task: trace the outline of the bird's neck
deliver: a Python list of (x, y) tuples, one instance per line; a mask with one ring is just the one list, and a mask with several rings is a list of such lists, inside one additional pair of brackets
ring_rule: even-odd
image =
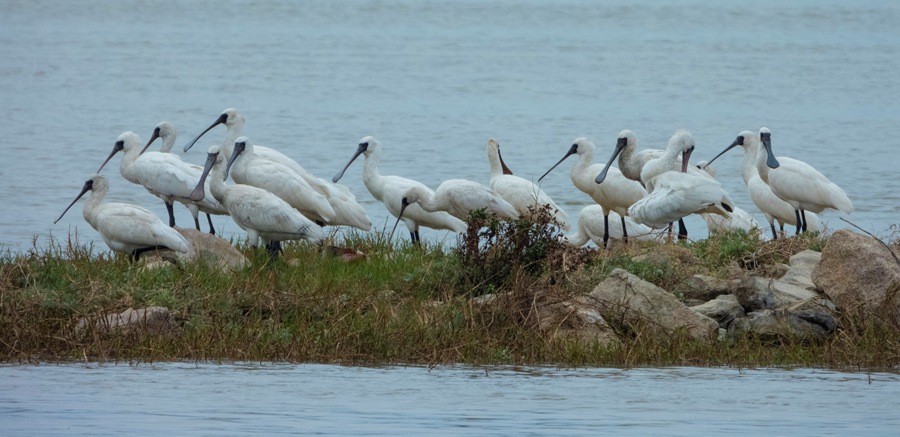
[(216, 162), (209, 174), (207, 180), (209, 184), (209, 191), (217, 201), (224, 204), (224, 198), (227, 192), (228, 187), (224, 180), (226, 162), (220, 157), (220, 161)]
[(163, 138), (163, 145), (160, 150), (161, 153), (170, 153), (175, 143), (176, 137), (173, 135), (168, 135)]
[(756, 168), (760, 177), (764, 182), (768, 183), (769, 168), (767, 164), (768, 153), (764, 146), (760, 142), (757, 149), (756, 160)]
[(741, 173), (743, 179), (746, 185), (753, 177), (758, 175), (757, 164), (757, 158), (758, 148), (754, 145), (744, 147), (744, 156), (742, 160)]
[(133, 165), (135, 162), (141, 155), (139, 147), (133, 147), (123, 150), (123, 156), (120, 162), (120, 174), (126, 179), (135, 184), (141, 184), (137, 176), (134, 172), (136, 169)]
[(373, 193), (373, 188), (380, 183), (381, 177), (378, 167), (379, 166), (380, 156), (377, 152), (365, 155), (364, 154), (363, 173), (363, 182), (369, 191)]
[(436, 196), (430, 193), (425, 192), (421, 192), (419, 197), (419, 201), (417, 202), (421, 208), (428, 212), (433, 212), (437, 211), (446, 210), (446, 205), (441, 205)]
[(106, 194), (107, 190), (101, 189), (93, 190), (92, 188), (90, 196), (84, 205), (83, 212), (83, 217), (95, 230), (97, 229), (96, 220), (98, 209), (102, 201)]
[(491, 149), (488, 154), (488, 158), (490, 165), (491, 178), (496, 177), (503, 175), (503, 171), (502, 166), (500, 159), (498, 150)]
[(230, 159), (234, 146), (235, 141), (243, 134), (243, 122), (239, 121), (227, 126), (226, 136), (220, 149), (226, 159)]

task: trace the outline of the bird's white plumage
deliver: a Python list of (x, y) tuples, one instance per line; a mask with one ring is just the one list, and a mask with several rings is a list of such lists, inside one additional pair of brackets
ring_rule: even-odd
[(500, 219), (517, 219), (519, 215), (515, 208), (496, 193), (488, 187), (473, 181), (461, 179), (450, 179), (441, 183), (436, 190), (432, 193), (419, 187), (411, 187), (404, 196), (409, 203), (417, 203), (425, 210), (431, 212), (444, 211), (461, 220), (466, 221), (472, 211), (483, 209), (490, 213), (495, 213)]
[[(433, 196), (434, 192), (422, 183), (406, 178), (390, 175), (381, 175), (377, 169), (381, 158), (381, 143), (371, 136), (361, 138), (357, 152), (345, 167), (345, 171), (360, 154), (364, 154), (363, 177), (363, 183), (374, 198), (383, 203), (388, 212), (395, 217), (399, 217), (402, 209), (402, 200), (405, 194), (412, 188), (417, 188)], [(456, 232), (465, 232), (466, 226), (464, 222), (444, 211), (428, 212), (417, 204), (409, 205), (403, 212), (401, 219), (411, 234), (417, 233), (420, 226)], [(335, 182), (344, 174), (335, 175)]]
[(500, 158), (499, 145), (495, 140), (489, 139), (487, 146), (487, 153), (491, 171), (490, 188), (517, 209), (516, 210), (521, 216), (527, 217), (532, 214), (532, 210), (548, 207), (550, 213), (563, 229), (570, 230), (566, 212), (559, 208), (552, 198), (548, 195), (535, 184), (521, 177), (509, 174), (504, 174)]
[[(585, 207), (579, 212), (577, 226), (573, 232), (564, 236), (566, 242), (576, 247), (584, 246), (588, 241), (592, 241), (598, 246), (602, 247), (605, 228), (604, 211), (600, 205), (593, 204)], [(645, 240), (650, 240), (655, 238), (651, 228), (635, 222), (629, 217), (625, 217), (626, 230), (630, 239)], [(609, 226), (609, 239), (620, 240), (624, 237), (620, 226)], [(621, 222), (621, 216), (615, 212), (609, 212), (609, 220), (615, 223)]]
[(91, 184), (91, 194), (83, 209), (83, 215), (85, 219), (101, 236), (104, 241), (112, 250), (123, 253), (130, 253), (138, 249), (159, 246), (163, 246), (175, 251), (187, 254), (191, 251), (189, 242), (175, 230), (164, 223), (153, 213), (139, 206), (122, 203), (101, 203), (109, 188), (107, 180), (102, 175), (95, 175), (90, 178)]
[(225, 180), (226, 162), (218, 147), (214, 146), (209, 149), (207, 168), (210, 190), (219, 202), (225, 206), (235, 223), (247, 232), (251, 243), (256, 244), (260, 238), (265, 242), (291, 240), (304, 240), (316, 243), (326, 237), (325, 232), (316, 224), (304, 216), (285, 201), (267, 190), (243, 184), (226, 185)]
[(669, 171), (653, 179), (655, 188), (650, 194), (637, 202), (629, 210), (629, 214), (636, 222), (644, 224), (654, 228), (661, 228), (688, 215), (698, 213), (709, 213), (729, 216), (728, 208), (733, 209), (733, 202), (718, 182), (711, 179), (703, 178), (673, 171)]
[[(178, 156), (171, 152), (177, 138), (177, 131), (172, 123), (164, 121), (157, 124), (152, 135), (145, 148), (154, 142), (158, 137), (163, 143), (158, 153), (168, 153), (176, 157)], [(181, 203), (184, 204), (191, 213), (196, 223), (198, 219), (198, 212), (202, 212), (208, 215), (226, 215), (227, 212), (223, 206), (218, 203), (213, 196), (209, 195), (199, 202), (192, 202), (188, 200), (177, 200)], [(188, 163), (184, 163), (190, 167), (190, 171), (192, 175), (191, 182), (195, 185), (201, 175), (204, 167)], [(205, 193), (209, 194), (209, 188), (207, 184)]]
[(247, 137), (238, 137), (233, 152), (233, 162), (229, 173), (235, 183), (264, 189), (278, 196), (300, 212), (310, 220), (328, 223), (335, 218), (335, 212), (326, 198), (312, 187), (299, 175), (284, 164), (262, 158), (255, 152), (256, 148)]
[[(700, 214), (707, 224), (707, 228), (710, 233), (725, 232), (732, 230), (742, 230), (750, 232), (759, 228), (758, 223), (751, 214), (739, 207), (733, 206), (734, 209), (728, 217), (716, 214)], [(695, 168), (706, 173), (715, 180), (717, 173), (715, 168), (705, 161), (697, 162)]]
[(848, 214), (852, 212), (852, 203), (844, 191), (811, 166), (802, 161), (785, 157), (777, 157), (778, 168), (770, 168), (767, 163), (769, 151), (764, 143), (770, 140), (763, 139), (764, 135), (768, 136), (772, 133), (765, 127), (760, 130), (760, 139), (764, 144), (762, 149), (758, 152), (757, 166), (760, 176), (770, 187), (774, 194), (789, 204), (796, 210), (801, 210), (819, 213), (826, 209), (835, 209)]

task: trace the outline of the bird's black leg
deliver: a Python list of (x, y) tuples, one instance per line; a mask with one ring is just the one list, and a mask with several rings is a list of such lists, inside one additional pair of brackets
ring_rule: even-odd
[(623, 241), (626, 245), (627, 244), (628, 236), (626, 227), (625, 218), (624, 216), (620, 216), (623, 234)]
[(603, 240), (604, 248), (608, 247), (607, 246), (607, 243), (609, 239), (609, 231), (608, 214), (607, 214), (605, 215), (604, 216), (604, 233)]
[(211, 216), (210, 214), (206, 214), (209, 227), (209, 233), (212, 235), (216, 235), (216, 233), (213, 224), (211, 220)]
[(282, 250), (281, 245), (279, 240), (273, 240), (266, 244), (266, 250), (269, 257), (272, 260), (276, 259)]
[(419, 231), (417, 230), (415, 231), (414, 232), (414, 242), (417, 244), (421, 244), (421, 240)]
[(678, 240), (681, 241), (687, 239), (688, 233), (685, 225), (683, 221), (683, 219), (679, 219), (678, 222), (679, 226), (678, 235)]
[(803, 220), (802, 230), (804, 234), (805, 233), (807, 232), (807, 223), (805, 215), (805, 210), (801, 209), (800, 211), (800, 215)]
[(771, 231), (772, 231), (773, 239), (777, 239), (778, 238), (777, 236), (776, 229), (774, 223), (770, 223)]
[(137, 262), (142, 254), (151, 251), (166, 249), (170, 249), (166, 246), (162, 246), (156, 245), (158, 246), (151, 246), (140, 248), (134, 249), (131, 253), (132, 262)]
[(801, 231), (802, 226), (802, 222), (800, 214), (800, 211), (795, 209), (796, 223), (796, 230), (795, 235), (799, 235)]
[(195, 216), (194, 218), (195, 226), (196, 230), (202, 232), (201, 230), (198, 216)]
[(163, 203), (165, 203), (169, 218), (169, 225), (170, 227), (174, 227), (176, 226), (175, 221), (173, 207), (173, 203), (171, 202), (167, 202), (167, 201)]
[(784, 226), (784, 222), (780, 222), (780, 234), (783, 238), (785, 235)]

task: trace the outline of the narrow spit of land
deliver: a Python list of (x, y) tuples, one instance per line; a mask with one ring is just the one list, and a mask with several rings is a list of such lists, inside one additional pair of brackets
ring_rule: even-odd
[[(856, 319), (850, 314), (839, 314), (836, 332), (821, 340), (743, 336), (701, 341), (682, 334), (653, 335), (638, 325), (606, 320), (622, 341), (610, 345), (550, 334), (536, 317), (537, 302), (587, 294), (619, 267), (680, 297), (687, 282), (695, 273), (724, 279), (734, 274), (777, 275), (778, 265), (802, 250), (823, 250), (829, 236), (814, 234), (769, 241), (741, 232), (714, 235), (706, 240), (683, 243), (633, 242), (603, 250), (567, 247), (554, 227), (545, 224), (484, 222), (462, 235), (457, 246), (392, 244), (379, 234), (348, 234), (334, 240), (360, 255), (350, 261), (318, 245), (288, 244), (281, 259), (273, 261), (253, 248), (239, 247), (251, 262), (243, 269), (226, 273), (201, 262), (149, 268), (69, 240), (0, 258), (0, 362), (15, 363), (79, 360), (141, 362), (184, 360), (221, 361), (275, 361), (362, 364), (505, 364), (575, 366), (796, 366), (842, 368), (895, 368), (900, 362), (900, 326), (891, 318)], [(89, 323), (102, 315), (155, 306), (169, 309), (175, 328), (162, 333), (138, 329), (106, 331)]]

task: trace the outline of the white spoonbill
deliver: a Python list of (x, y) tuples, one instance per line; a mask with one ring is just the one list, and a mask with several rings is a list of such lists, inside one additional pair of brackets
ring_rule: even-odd
[[(378, 168), (381, 156), (381, 146), (379, 141), (369, 135), (361, 139), (355, 153), (344, 167), (333, 178), (333, 182), (337, 182), (359, 155), (364, 155), (363, 182), (366, 187), (373, 197), (382, 202), (387, 209), (394, 217), (401, 218), (402, 202), (403, 197), (410, 188), (417, 187), (429, 194), (433, 195), (432, 191), (425, 185), (413, 180), (393, 175), (384, 176), (379, 173)], [(442, 229), (457, 232), (466, 232), (466, 227), (465, 223), (444, 211), (432, 212), (425, 211), (419, 204), (413, 204), (406, 208), (402, 215), (402, 219), (410, 233), (410, 237), (414, 243), (420, 242), (419, 227), (423, 226), (435, 229)]]
[[(216, 233), (211, 219), (211, 215), (227, 215), (227, 211), (210, 195), (200, 202), (194, 202), (185, 204), (193, 216), (197, 229), (199, 230), (198, 210), (206, 214), (210, 234), (215, 235)], [(157, 139), (163, 141), (159, 153), (170, 153), (175, 143), (177, 136), (177, 131), (173, 124), (167, 121), (161, 121), (155, 128), (150, 138), (141, 153), (143, 154), (152, 143)], [(191, 164), (192, 168), (196, 170), (197, 180), (202, 172), (203, 167)]]
[[(579, 158), (573, 166), (570, 175), (573, 184), (581, 191), (590, 196), (606, 213), (616, 212), (620, 219), (624, 241), (627, 242), (628, 234), (625, 219), (629, 207), (648, 194), (641, 183), (625, 178), (617, 168), (604, 169), (609, 171), (604, 183), (599, 184), (594, 181), (603, 166), (602, 164), (591, 164), (595, 148), (594, 142), (587, 138), (581, 137), (576, 139), (567, 152), (559, 161), (539, 178), (539, 182), (548, 174), (570, 156), (577, 154)], [(604, 248), (609, 238), (609, 221), (608, 216), (604, 218)]]
[[(592, 240), (599, 247), (603, 247), (608, 239), (617, 240), (623, 240), (627, 237), (640, 240), (651, 240), (656, 238), (651, 228), (635, 222), (629, 217), (623, 217), (615, 212), (606, 213), (600, 205), (594, 204), (585, 207), (580, 211), (576, 229), (570, 234), (565, 235), (565, 241), (575, 247), (580, 247)], [(607, 228), (607, 224), (610, 216), (614, 220), (620, 219), (625, 225), (626, 231), (619, 231), (617, 227)]]
[(452, 179), (442, 182), (434, 192), (415, 186), (408, 189), (402, 199), (403, 205), (417, 204), (427, 212), (445, 211), (463, 221), (467, 221), (471, 212), (482, 209), (489, 213), (494, 213), (499, 219), (517, 219), (519, 215), (515, 208), (496, 193), (488, 187), (473, 181), (461, 179)]
[[(343, 225), (357, 228), (368, 232), (371, 228), (371, 222), (364, 209), (357, 201), (353, 193), (345, 186), (329, 182), (312, 174), (295, 161), (282, 153), (270, 148), (256, 145), (254, 151), (259, 158), (280, 163), (286, 166), (295, 172), (320, 194), (326, 197), (334, 212), (334, 216), (327, 224), (335, 226)], [(234, 144), (238, 137), (242, 136), (245, 119), (235, 108), (228, 108), (222, 112), (215, 122), (198, 135), (194, 140), (183, 147), (186, 153), (199, 138), (212, 129), (220, 124), (225, 125), (227, 130), (224, 141), (220, 149), (227, 159), (231, 160)], [(231, 175), (236, 183), (248, 183), (239, 179), (239, 175)]]
[[(694, 148), (694, 140), (690, 133), (684, 130), (678, 130), (670, 139), (665, 153), (659, 158), (649, 161), (644, 167), (641, 173), (641, 178), (647, 186), (650, 194), (634, 204), (629, 209), (629, 214), (636, 222), (645, 224), (654, 228), (660, 228), (688, 215), (696, 213), (714, 213), (729, 217), (734, 208), (734, 203), (718, 182), (711, 178), (686, 173), (690, 155)], [(676, 161), (678, 153), (682, 153), (681, 171), (674, 171), (670, 169)], [(679, 231), (679, 240), (687, 237), (687, 229), (682, 227)]]
[(556, 222), (565, 230), (570, 229), (566, 213), (556, 205), (554, 201), (534, 183), (518, 176), (513, 175), (503, 161), (500, 152), (499, 144), (493, 139), (489, 139), (487, 146), (487, 153), (491, 170), (490, 188), (505, 200), (515, 207), (520, 216), (527, 217), (532, 215), (536, 209), (546, 208)]
[[(770, 226), (773, 239), (777, 239), (779, 232), (776, 231), (775, 223), (777, 219), (780, 227), (780, 233), (784, 234), (784, 225), (788, 224), (796, 226), (797, 224), (794, 208), (789, 204), (775, 195), (767, 183), (761, 179), (757, 168), (757, 157), (761, 144), (757, 134), (749, 131), (742, 131), (729, 146), (702, 167), (708, 171), (712, 162), (736, 146), (741, 146), (744, 151), (741, 167), (742, 178), (748, 189), (751, 199), (757, 207), (765, 216)], [(811, 230), (816, 231), (820, 230), (817, 216), (811, 212), (806, 214)]]
[(772, 151), (770, 129), (762, 127), (759, 134), (764, 151), (758, 152), (757, 167), (761, 179), (768, 184), (774, 194), (791, 205), (794, 209), (798, 225), (796, 233), (806, 232), (808, 227), (805, 215), (806, 211), (819, 213), (826, 209), (833, 209), (850, 214), (853, 208), (850, 200), (844, 191), (811, 166), (801, 161), (785, 157), (776, 158)]
[[(198, 215), (201, 204), (204, 210), (223, 215), (225, 210), (212, 198), (196, 202), (189, 198), (193, 189), (200, 177), (201, 169), (184, 162), (178, 156), (171, 153), (150, 152), (142, 153), (139, 136), (129, 131), (118, 137), (110, 154), (100, 167), (98, 173), (119, 151), (124, 153), (120, 163), (120, 174), (127, 180), (142, 186), (152, 194), (162, 199), (166, 206), (171, 227), (175, 226), (173, 203), (177, 201), (183, 204), (191, 211), (197, 230), (200, 230)], [(149, 147), (149, 142), (143, 149)]]
[(261, 158), (255, 152), (255, 147), (247, 137), (241, 136), (235, 142), (231, 156), (227, 163), (226, 174), (230, 174), (236, 183), (253, 186), (267, 190), (281, 198), (309, 219), (322, 226), (328, 223), (335, 217), (335, 213), (327, 199), (308, 184), (304, 179), (291, 169), (281, 163)]
[(109, 188), (107, 180), (101, 175), (97, 174), (90, 177), (84, 184), (81, 192), (63, 212), (54, 224), (58, 222), (66, 213), (88, 190), (92, 192), (83, 209), (83, 217), (101, 236), (106, 244), (114, 251), (129, 254), (135, 261), (145, 252), (160, 249), (168, 249), (188, 255), (191, 251), (189, 242), (175, 230), (167, 226), (153, 213), (139, 206), (122, 203), (101, 203)]
[(286, 240), (304, 240), (317, 243), (326, 237), (323, 230), (278, 196), (264, 189), (242, 184), (227, 185), (227, 163), (216, 145), (209, 148), (207, 160), (201, 178), (190, 197), (199, 202), (205, 195), (204, 184), (210, 176), (209, 189), (212, 194), (228, 211), (234, 221), (248, 233), (249, 241), (256, 246), (261, 238), (270, 257), (275, 258), (281, 250), (280, 242)]

